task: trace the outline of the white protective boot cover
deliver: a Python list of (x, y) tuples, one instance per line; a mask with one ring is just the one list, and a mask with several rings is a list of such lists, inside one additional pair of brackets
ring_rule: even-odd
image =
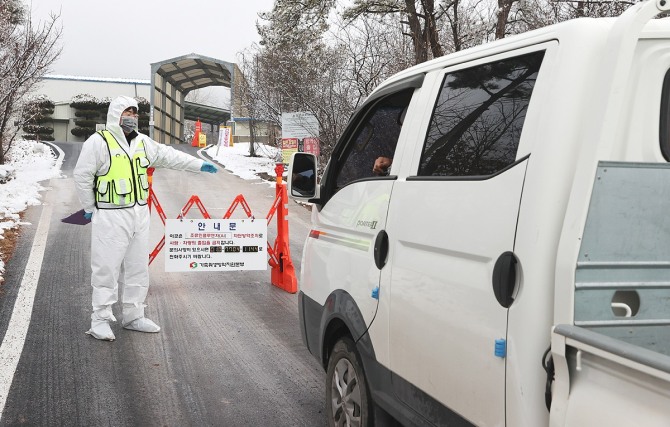
[(91, 324), (91, 328), (85, 333), (92, 336), (97, 339), (102, 340), (113, 341), (115, 340), (115, 336), (112, 330), (108, 321), (97, 320), (93, 320)]
[(123, 327), (126, 329), (131, 330), (148, 333), (156, 333), (160, 331), (160, 327), (155, 323), (151, 320), (145, 317), (140, 318), (136, 319)]
[(91, 317), (91, 328), (86, 333), (97, 339), (111, 341), (115, 340), (115, 336), (111, 328), (110, 323), (116, 320), (112, 313), (111, 306), (108, 306), (93, 313)]

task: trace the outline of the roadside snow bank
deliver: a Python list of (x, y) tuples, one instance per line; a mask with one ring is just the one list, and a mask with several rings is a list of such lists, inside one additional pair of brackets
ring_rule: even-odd
[(274, 177), (276, 176), (275, 169), (276, 161), (281, 161), (281, 155), (278, 148), (262, 144), (255, 144), (257, 157), (249, 157), (249, 143), (238, 143), (231, 147), (220, 147), (214, 146), (210, 147), (205, 150), (208, 155), (224, 166), (226, 170), (241, 178), (246, 180), (259, 179), (264, 174)]
[[(5, 230), (14, 228), (20, 225), (19, 213), (32, 205), (39, 205), (41, 197), (39, 193), (45, 189), (38, 182), (60, 176), (60, 164), (57, 165), (57, 160), (49, 146), (35, 141), (27, 141), (21, 140), (14, 142), (7, 156), (7, 163), (0, 167), (0, 172), (3, 176), (14, 175), (11, 179), (4, 183), (0, 184), (0, 238), (2, 238)], [(0, 274), (4, 272), (4, 262), (0, 261)]]

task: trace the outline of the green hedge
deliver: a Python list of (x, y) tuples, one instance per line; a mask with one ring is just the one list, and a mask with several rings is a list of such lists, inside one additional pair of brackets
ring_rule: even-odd
[(53, 135), (44, 135), (28, 134), (24, 134), (23, 137), (25, 140), (44, 141), (54, 141), (55, 139)]
[(47, 135), (53, 134), (54, 129), (52, 127), (36, 125), (37, 124), (29, 124), (23, 126), (22, 130), (26, 133), (30, 134)]
[(83, 137), (87, 138), (94, 133), (95, 133), (95, 128), (81, 127), (76, 127), (71, 130), (72, 135), (79, 137)]
[(51, 116), (53, 114), (55, 106), (53, 102), (43, 96), (41, 96), (27, 102), (22, 116), (23, 122), (22, 129), (24, 133), (23, 138), (27, 140), (41, 140), (54, 141), (53, 133), (54, 129), (50, 126), (44, 126), (44, 124), (54, 121)]
[(72, 134), (79, 137), (83, 137), (87, 138), (95, 132), (96, 124), (104, 124), (106, 121), (106, 115), (109, 105), (109, 101), (99, 100), (87, 94), (82, 94), (74, 97), (70, 106), (76, 110), (74, 114), (80, 119), (74, 121), (76, 127), (71, 130)]
[(99, 102), (90, 100), (92, 101), (78, 101), (72, 102), (70, 103), (70, 107), (71, 107), (78, 110), (95, 110), (99, 112)]
[(95, 130), (96, 124), (99, 122), (95, 120), (86, 119), (82, 120), (75, 120), (74, 122), (77, 127), (88, 128), (92, 128), (94, 132)]
[[(32, 121), (32, 123), (38, 124), (42, 124), (53, 121), (53, 119), (50, 115), (48, 116), (41, 116), (35, 117)], [(49, 113), (52, 114), (54, 113)]]
[(87, 119), (90, 119), (100, 117), (101, 112), (98, 110), (79, 110), (75, 111), (75, 116), (78, 117), (83, 117)]

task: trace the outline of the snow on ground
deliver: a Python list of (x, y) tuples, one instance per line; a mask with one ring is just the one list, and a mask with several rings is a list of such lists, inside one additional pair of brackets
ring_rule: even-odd
[[(16, 140), (7, 155), (6, 165), (0, 165), (0, 177), (14, 175), (13, 179), (0, 184), (0, 240), (5, 230), (17, 227), (21, 224), (19, 214), (29, 206), (42, 204), (40, 191), (46, 190), (39, 182), (61, 175), (60, 168), (62, 159), (58, 159), (48, 145), (32, 141)], [(4, 272), (4, 262), (0, 261), (0, 283), (2, 280), (1, 276)]]
[[(266, 174), (272, 177), (276, 176), (275, 170), (276, 162), (281, 160), (281, 153), (277, 148), (262, 144), (255, 144), (256, 148), (256, 157), (249, 157), (249, 143), (238, 143), (231, 147), (223, 147), (213, 146), (206, 149), (205, 152), (212, 158), (224, 166), (224, 168), (240, 178), (250, 180), (260, 178), (259, 174)], [(275, 185), (271, 181), (270, 185)]]

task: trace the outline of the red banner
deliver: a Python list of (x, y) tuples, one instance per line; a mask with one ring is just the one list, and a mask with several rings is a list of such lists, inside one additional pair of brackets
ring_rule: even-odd
[(303, 141), (303, 152), (308, 153), (315, 154), (313, 155), (319, 156), (320, 154), (320, 142), (318, 138), (304, 138)]

